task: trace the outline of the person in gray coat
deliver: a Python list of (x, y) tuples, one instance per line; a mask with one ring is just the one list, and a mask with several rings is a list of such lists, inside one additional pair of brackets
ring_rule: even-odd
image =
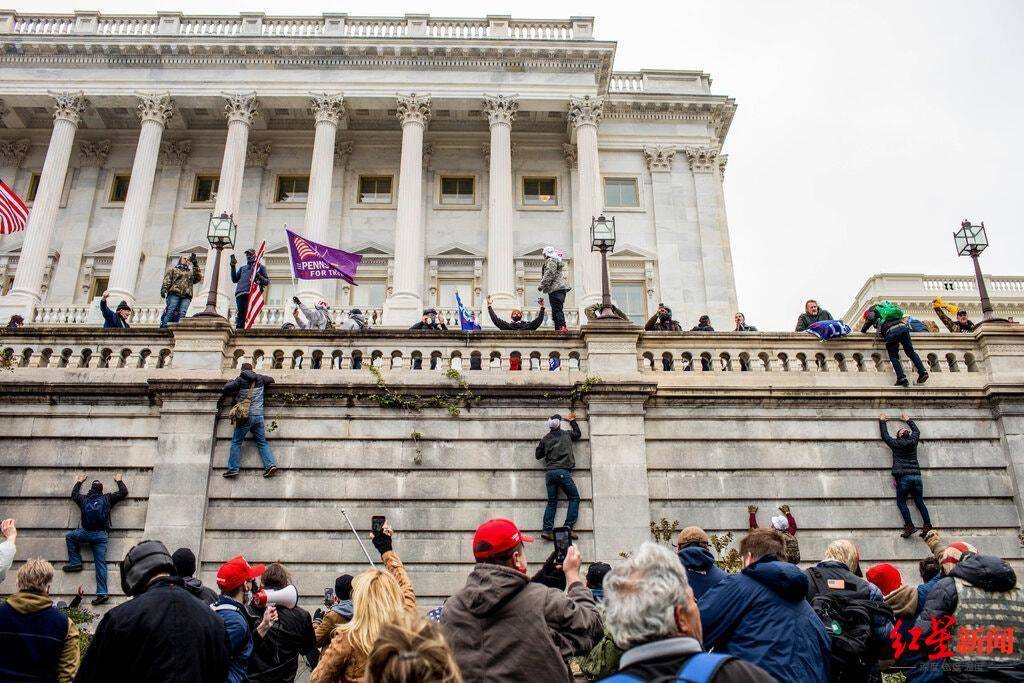
[[(566, 418), (570, 425), (570, 431), (561, 430), (561, 415), (553, 415), (547, 420), (548, 433), (542, 438), (535, 451), (536, 459), (543, 460), (546, 468), (547, 505), (543, 520), (542, 538), (553, 540), (554, 519), (557, 508), (557, 496), (559, 488), (564, 492), (568, 500), (568, 507), (564, 526), (573, 529), (577, 521), (580, 498), (571, 473), (575, 466), (572, 443), (581, 439), (581, 432), (576, 422), (576, 415), (573, 411)], [(572, 532), (572, 537), (577, 538), (576, 533)]]
[[(322, 300), (318, 301), (313, 308), (307, 306), (296, 296), (291, 299), (297, 308), (293, 310), (293, 316), (299, 329), (312, 329), (323, 330), (333, 326), (330, 319), (330, 308), (326, 301)], [(299, 309), (305, 318), (305, 322), (299, 318)]]
[(570, 290), (565, 279), (564, 271), (566, 265), (560, 252), (550, 245), (543, 248), (544, 263), (542, 270), (542, 278), (538, 286), (538, 290), (548, 295), (551, 307), (552, 320), (555, 328), (558, 332), (567, 333), (567, 328), (564, 313), (564, 303), (567, 295)]

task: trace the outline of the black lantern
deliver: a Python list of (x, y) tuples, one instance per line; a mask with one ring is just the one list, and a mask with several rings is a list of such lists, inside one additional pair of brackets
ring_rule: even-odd
[(960, 225), (960, 229), (954, 233), (954, 239), (958, 254), (962, 256), (969, 255), (972, 259), (974, 267), (977, 287), (980, 295), (983, 319), (979, 325), (989, 322), (1007, 322), (1006, 320), (995, 317), (993, 308), (990, 301), (985, 281), (980, 266), (979, 256), (988, 247), (988, 241), (984, 223), (972, 225), (970, 221), (965, 219)]
[(206, 308), (199, 316), (210, 317), (222, 317), (217, 312), (217, 300), (219, 285), (220, 270), (222, 250), (226, 247), (234, 248), (237, 227), (233, 220), (233, 215), (223, 212), (218, 216), (210, 215), (207, 235), (210, 246), (215, 252), (212, 275)]
[(600, 251), (602, 261), (602, 297), (600, 310), (596, 313), (595, 318), (599, 320), (608, 319), (619, 320), (612, 308), (608, 267), (608, 253), (612, 251), (616, 242), (615, 219), (607, 219), (603, 214), (592, 219), (591, 231), (592, 243), (592, 251)]

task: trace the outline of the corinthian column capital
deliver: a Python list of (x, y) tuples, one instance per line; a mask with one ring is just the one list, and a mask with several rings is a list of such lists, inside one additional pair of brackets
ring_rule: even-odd
[(10, 140), (0, 141), (0, 167), (9, 167), (20, 168), (31, 146), (30, 139), (19, 139), (17, 140)]
[(250, 126), (259, 114), (258, 109), (259, 104), (254, 93), (247, 94), (223, 94), (226, 100), (225, 111), (225, 115), (228, 121), (242, 121)]
[(568, 112), (568, 117), (571, 124), (575, 127), (586, 124), (598, 125), (603, 115), (603, 97), (586, 95), (581, 97), (575, 96), (571, 96)]
[(77, 126), (80, 122), (85, 110), (89, 103), (82, 92), (59, 92), (61, 93), (50, 93), (55, 102), (54, 120), (66, 120)]
[(350, 157), (354, 150), (354, 142), (350, 141), (346, 141), (337, 143), (334, 150), (334, 165), (343, 168), (347, 166)]
[(179, 141), (170, 141), (161, 143), (159, 160), (161, 165), (170, 167), (177, 166), (182, 166), (186, 163), (191, 152), (191, 140), (181, 140)]
[(97, 141), (99, 142), (84, 141), (80, 143), (79, 150), (79, 167), (102, 167), (106, 160), (110, 150), (111, 144), (109, 140)]
[(269, 159), (272, 147), (271, 142), (250, 142), (247, 146), (245, 167), (258, 167), (265, 168)]
[(686, 154), (691, 170), (695, 172), (712, 172), (718, 168), (719, 149), (715, 148), (703, 146), (689, 146), (683, 148), (683, 152)]
[(724, 180), (725, 171), (728, 160), (728, 154), (718, 154), (718, 168), (721, 180)]
[(415, 122), (425, 126), (431, 117), (431, 100), (429, 95), (425, 95), (419, 96), (414, 93), (407, 96), (401, 95), (397, 95), (397, 115), (402, 125), (412, 122)]
[(331, 123), (336, 125), (346, 116), (346, 112), (343, 95), (339, 94), (323, 93), (313, 93), (311, 96), (311, 106), (317, 123), (324, 122)]
[(163, 126), (170, 120), (174, 113), (174, 104), (168, 93), (160, 94), (152, 94), (140, 93), (137, 111), (140, 121), (145, 121), (149, 120), (154, 121)]
[(677, 151), (670, 146), (655, 145), (653, 146), (643, 146), (643, 153), (647, 164), (650, 171), (670, 171), (672, 162)]
[(519, 109), (519, 101), (518, 96), (513, 95), (511, 96), (498, 94), (493, 96), (484, 95), (483, 99), (482, 110), (487, 116), (490, 125), (502, 124), (511, 125)]

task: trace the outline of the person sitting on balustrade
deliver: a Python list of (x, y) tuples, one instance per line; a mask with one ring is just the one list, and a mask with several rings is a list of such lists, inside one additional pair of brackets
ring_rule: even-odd
[(511, 310), (511, 321), (506, 321), (497, 316), (492, 307), (492, 295), (486, 296), (487, 309), (492, 323), (500, 330), (538, 330), (543, 323), (546, 315), (543, 296), (537, 299), (540, 310), (533, 320), (528, 322), (523, 320), (523, 313), (521, 309), (515, 308)]
[(672, 310), (663, 303), (659, 303), (657, 311), (654, 315), (650, 317), (643, 328), (647, 331), (675, 331), (677, 332), (682, 330), (681, 326), (672, 316)]

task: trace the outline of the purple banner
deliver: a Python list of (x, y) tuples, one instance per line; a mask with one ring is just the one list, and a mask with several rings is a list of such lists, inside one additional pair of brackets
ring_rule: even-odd
[(355, 254), (310, 241), (286, 229), (293, 273), (297, 279), (309, 280), (330, 279), (342, 279), (352, 284), (356, 284), (354, 280), (362, 255)]

